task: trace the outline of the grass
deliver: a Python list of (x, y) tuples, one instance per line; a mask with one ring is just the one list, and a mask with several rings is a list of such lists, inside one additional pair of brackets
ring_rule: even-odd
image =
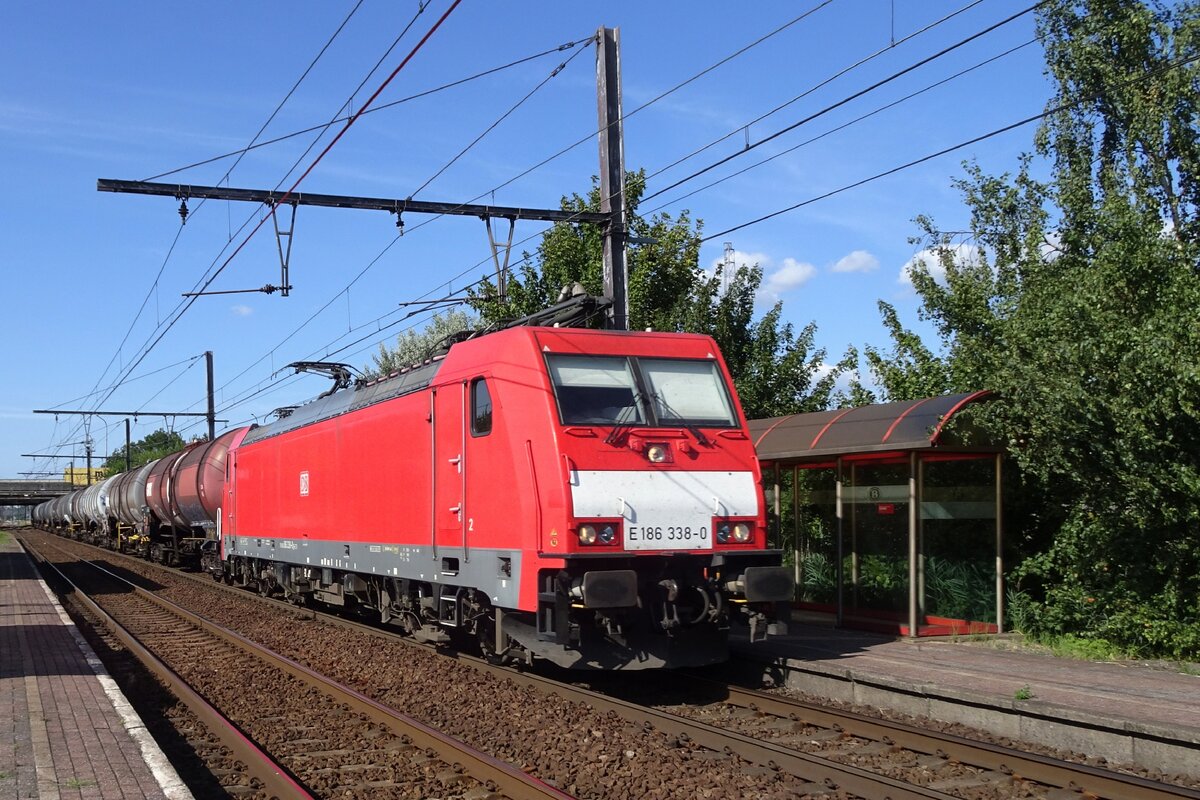
[(71, 778), (66, 781), (65, 785), (69, 788), (74, 789), (78, 789), (85, 788), (97, 785), (97, 781), (93, 780), (75, 778)]
[(1127, 660), (1132, 657), (1120, 648), (1107, 641), (1098, 639), (1084, 639), (1069, 634), (1045, 639), (1041, 643), (1047, 646), (1053, 654), (1059, 657), (1093, 661), (1112, 661)]
[(1030, 686), (1026, 685), (1018, 689), (1014, 694), (1014, 700), (1018, 701), (1029, 700), (1034, 696)]

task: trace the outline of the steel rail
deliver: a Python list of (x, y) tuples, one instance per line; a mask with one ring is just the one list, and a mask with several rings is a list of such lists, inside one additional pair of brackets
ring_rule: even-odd
[(25, 548), (42, 566), (54, 572), (76, 599), (101, 621), (132, 654), (164, 684), (168, 691), (196, 715), (233, 755), (245, 765), (248, 776), (259, 781), (267, 794), (285, 800), (313, 800), (313, 798), (286, 769), (275, 761), (243, 733), (238, 726), (205, 700), (182, 678), (152, 653), (130, 632), (97, 604), (59, 569), (26, 541), (21, 541)]
[[(710, 750), (737, 755), (751, 763), (783, 770), (810, 783), (826, 787), (824, 792), (837, 788), (863, 798), (887, 797), (891, 800), (956, 800), (952, 795), (873, 773), (867, 770), (802, 753), (774, 744), (611, 697), (601, 693), (531, 674), (518, 672), (469, 656), (455, 653), (455, 660), (547, 694), (553, 693), (603, 710), (615, 712), (624, 719), (644, 724), (649, 723), (659, 730), (696, 743)], [(343, 627), (357, 629), (389, 641), (416, 644), (404, 637), (334, 616), (321, 614), (323, 619)], [(246, 597), (246, 592), (221, 585), (205, 578), (188, 575), (192, 579)], [(360, 699), (387, 713), (396, 713), (347, 688), (348, 698)], [(297, 669), (307, 673), (307, 668), (281, 656), (275, 656), (282, 668)], [(255, 599), (262, 600), (294, 610), (294, 605), (251, 595)], [(222, 635), (235, 642), (249, 641), (235, 633), (227, 631)], [(180, 609), (176, 613), (192, 616), (191, 612)], [(175, 605), (161, 598), (155, 598), (159, 603)], [(556, 792), (554, 797), (570, 797)], [(172, 574), (186, 574), (171, 570)]]
[[(513, 800), (536, 800), (544, 797), (553, 800), (575, 800), (572, 796), (557, 789), (505, 762), (495, 758), (356, 691), (329, 679), (301, 664), (277, 653), (147, 590), (93, 562), (87, 561), (93, 568), (129, 586), (134, 593), (187, 622), (222, 640), (311, 685), (399, 736), (406, 736), (417, 746), (432, 750), (448, 765), (461, 764), (467, 773), (482, 783), (490, 782), (502, 793)], [(226, 588), (209, 581), (208, 585)], [(114, 552), (99, 548), (106, 554)], [(172, 570), (172, 574), (185, 574)]]
[(969, 765), (1013, 775), (1053, 787), (1066, 788), (1105, 798), (1134, 798), (1141, 800), (1176, 798), (1191, 800), (1200, 800), (1200, 791), (1083, 764), (1079, 764), (942, 732), (930, 731), (899, 722), (859, 715), (692, 675), (685, 675), (688, 680), (717, 692), (726, 692), (726, 703), (843, 731), (849, 735), (896, 745), (906, 749), (956, 760)]
[[(796, 716), (815, 725), (840, 730), (852, 736), (878, 741), (1047, 785), (1110, 800), (1200, 800), (1200, 791), (1088, 765), (1068, 762), (1012, 748), (820, 706), (683, 673), (673, 673), (679, 678), (705, 684), (710, 694), (725, 695), (725, 702), (785, 717)], [(639, 718), (678, 735), (680, 731), (701, 745), (721, 751), (733, 752), (756, 763), (784, 768), (778, 756), (764, 752), (739, 751), (728, 741), (701, 738), (708, 735), (669, 725), (693, 725), (727, 738), (730, 732), (559, 681), (497, 665), (472, 656), (456, 653), (452, 658), (480, 670), (535, 689), (624, 714), (624, 708), (652, 712), (653, 718)], [(422, 649), (447, 657), (437, 648), (379, 628), (334, 615), (316, 612), (328, 623)], [(240, 589), (216, 583), (207, 577), (171, 570), (172, 574), (275, 606), (295, 610), (295, 604), (250, 594)], [(806, 774), (792, 773), (811, 782), (824, 782), (824, 777), (814, 780)], [(873, 792), (861, 796), (880, 796), (881, 787), (875, 784)], [(775, 748), (791, 754), (805, 755), (771, 744)], [(750, 742), (758, 741), (740, 734), (732, 734)], [(825, 761), (814, 756), (804, 756), (819, 762)], [(840, 770), (844, 765), (827, 762)], [(902, 796), (885, 792), (894, 799)], [(903, 787), (921, 789), (904, 783)], [(854, 791), (847, 783), (843, 788)]]

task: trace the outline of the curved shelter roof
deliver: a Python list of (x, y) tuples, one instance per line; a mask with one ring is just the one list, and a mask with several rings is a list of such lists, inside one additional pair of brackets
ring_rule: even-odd
[[(991, 391), (984, 390), (970, 393), (947, 395), (925, 399), (800, 414), (749, 421), (749, 430), (761, 461), (808, 460), (862, 453), (907, 451), (921, 449), (953, 447), (959, 444), (946, 429), (956, 414), (967, 405), (991, 397)], [(989, 451), (993, 449), (972, 447), (974, 451)]]

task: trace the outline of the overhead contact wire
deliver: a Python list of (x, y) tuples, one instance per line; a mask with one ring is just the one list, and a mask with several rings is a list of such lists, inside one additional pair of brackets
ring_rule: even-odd
[[(171, 257), (183, 231), (183, 223), (181, 222), (156, 277), (112, 358), (87, 396), (97, 394), (98, 387), (119, 355), (146, 307), (150, 298), (158, 287), (163, 273)], [(252, 139), (251, 148), (257, 140), (342, 31), (363, 3), (359, 0), (301, 75)], [(113, 384), (105, 389), (109, 394), (93, 407), (98, 409), (118, 387), (127, 381), (119, 379)], [(222, 180), (226, 180), (241, 159), (240, 155), (238, 159), (229, 169)], [(171, 316), (179, 309), (178, 305), (172, 310)], [(202, 201), (192, 213), (204, 205)], [(249, 147), (241, 152), (249, 151)]]
[[(1072, 102), (1060, 104), (1041, 113), (1026, 118), (903, 164), (782, 209), (702, 238), (702, 242), (713, 240), (734, 232), (863, 185), (988, 139), (1096, 99), (1095, 94)], [(1135, 83), (1170, 69), (1175, 69), (1200, 60), (1200, 54), (1177, 62), (1153, 73), (1143, 75), (1128, 83)]]
[(647, 210), (646, 214), (652, 214), (691, 197), (791, 153), (804, 147), (888, 110), (984, 66), (999, 60), (1039, 41), (1034, 38), (945, 78), (830, 129), (741, 169)]
[(708, 150), (720, 143), (777, 113), (845, 75), (903, 44), (939, 26), (983, 2), (982, 0), (973, 1), (898, 40), (891, 41), (888, 46), (881, 48), (851, 64), (815, 84), (798, 95), (763, 114), (669, 164), (647, 175), (647, 180), (653, 179), (664, 172)]
[[(357, 112), (346, 123), (332, 140), (287, 191), (278, 203), (285, 203), (287, 199), (340, 139), (432, 36), (461, 2), (461, 0), (452, 0), (449, 7)], [(207, 288), (221, 273), (269, 219), (274, 216), (277, 204), (267, 215), (263, 216), (246, 237), (212, 275), (203, 284), (202, 288)], [(145, 349), (127, 371), (126, 375), (139, 365), (198, 298), (192, 295), (168, 323), (166, 327)], [(119, 380), (111, 389), (109, 396), (121, 384)], [(102, 400), (97, 406), (104, 404)]]
[[(808, 10), (668, 89), (622, 116), (622, 120), (627, 119), (651, 106), (689, 84), (758, 46), (833, 2), (833, 0), (824, 0)], [(478, 195), (461, 205), (468, 205), (501, 189), (560, 157), (598, 134), (598, 129), (499, 185)], [(282, 342), (250, 365), (226, 384), (232, 383), (276, 351)], [(349, 286), (331, 298), (328, 302), (296, 330), (303, 328), (333, 303), (347, 290)], [(398, 241), (397, 237), (354, 279), (356, 280)], [(437, 215), (419, 223), (409, 230), (410, 234), (441, 217)], [(457, 274), (452, 281), (486, 263), (485, 259)], [(516, 247), (542, 234), (545, 229), (512, 244)], [(595, 39), (594, 35), (570, 44), (572, 46)], [(380, 330), (385, 330), (396, 325), (398, 321)], [(468, 285), (477, 285), (480, 280)]]
[(1025, 15), (1030, 13), (1047, 4), (1051, 0), (1042, 1), (1010, 16), (891, 75), (753, 143), (677, 181), (642, 198), (643, 201), (649, 200), (700, 176), (838, 108), (919, 68)]
[(486, 136), (565, 69), (583, 50), (578, 50), (552, 70), (550, 74), (516, 103), (512, 106), (482, 132), (469, 144), (451, 159), (419, 187), (409, 195), (410, 199), (418, 194), (441, 175), (482, 140)]
[[(454, 81), (371, 108), (364, 114), (372, 114), (441, 92), (526, 63), (546, 56), (572, 48), (594, 39), (594, 35), (563, 44)], [(237, 156), (250, 151), (282, 142), (312, 132), (325, 129), (331, 125), (348, 120), (348, 115), (327, 122), (282, 135), (244, 148), (219, 155), (170, 170), (144, 179), (146, 181), (152, 181), (194, 168)]]

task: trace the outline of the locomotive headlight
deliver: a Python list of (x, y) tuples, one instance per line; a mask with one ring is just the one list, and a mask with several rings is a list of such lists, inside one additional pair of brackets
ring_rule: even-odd
[(611, 544), (616, 537), (616, 531), (612, 525), (604, 525), (599, 529), (597, 537), (601, 544)]
[(751, 540), (751, 529), (748, 524), (739, 522), (734, 525), (732, 531), (733, 540), (740, 543), (745, 543)]
[(581, 544), (586, 545), (594, 544), (597, 540), (599, 533), (595, 525), (587, 524), (579, 526), (578, 533), (578, 538)]
[(664, 463), (667, 459), (667, 449), (662, 445), (656, 444), (650, 446), (646, 452), (648, 460), (652, 463)]
[(726, 522), (722, 522), (717, 525), (716, 530), (716, 539), (718, 543), (724, 544), (728, 542), (733, 531), (733, 524)]

